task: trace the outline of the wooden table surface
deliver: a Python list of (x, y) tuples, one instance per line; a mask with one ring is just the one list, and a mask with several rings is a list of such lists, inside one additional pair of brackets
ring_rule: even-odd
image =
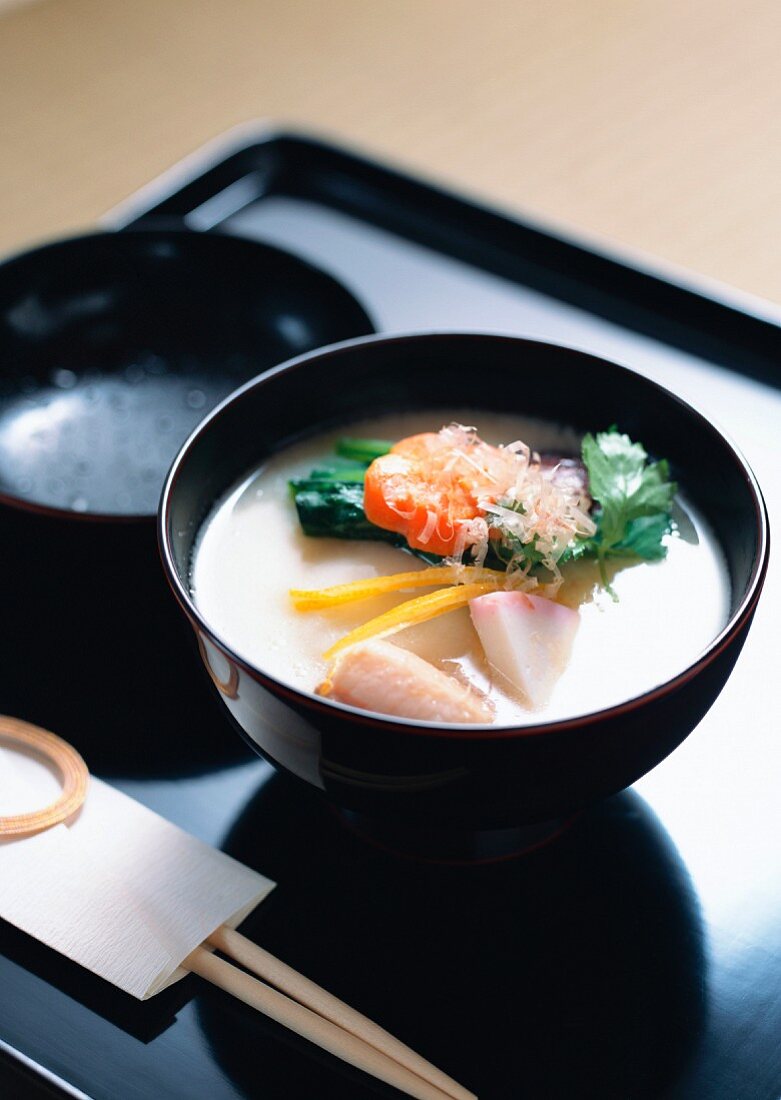
[(19, 4), (0, 0), (0, 251), (90, 225), (107, 209), (201, 144), (238, 122), (264, 117), (314, 129), (493, 201), (623, 243), (776, 300), (781, 300), (778, 238), (781, 227), (781, 4), (774, 0), (570, 0), (297, 0), (44, 0)]

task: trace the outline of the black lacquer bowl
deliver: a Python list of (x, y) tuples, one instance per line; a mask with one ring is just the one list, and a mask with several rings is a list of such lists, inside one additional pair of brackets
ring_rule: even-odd
[[(323, 789), (329, 799), (346, 811), (397, 826), (443, 830), (502, 829), (565, 818), (582, 807), (631, 784), (670, 753), (699, 722), (724, 686), (744, 641), (764, 579), (769, 554), (765, 506), (751, 471), (733, 447), (704, 417), (662, 387), (624, 367), (570, 349), (508, 337), (464, 334), (430, 334), (357, 340), (296, 359), (238, 390), (202, 423), (179, 454), (166, 482), (161, 506), (160, 539), (167, 576), (198, 637), (202, 655), (228, 709), (252, 745), (276, 765)], [(191, 597), (188, 576), (197, 530), (215, 501), (242, 475), (292, 438), (380, 411), (442, 407), (443, 403), (540, 417), (586, 431), (615, 423), (654, 454), (668, 457), (677, 482), (708, 519), (724, 551), (732, 588), (729, 622), (698, 659), (666, 683), (626, 703), (570, 720), (532, 724), (521, 728), (446, 726), (396, 719), (359, 711), (288, 687), (248, 663), (203, 619)]]
[(0, 708), (50, 725), (79, 745), (95, 768), (127, 770), (125, 760), (149, 763), (148, 746), (163, 743), (150, 732), (150, 720), (184, 732), (203, 707), (190, 699), (198, 687), (194, 664), (182, 647), (182, 627), (160, 573), (154, 520), (164, 477), (179, 447), (205, 413), (240, 384), (293, 355), (373, 330), (362, 306), (333, 278), (281, 250), (240, 238), (152, 227), (146, 230), (98, 233), (53, 243), (7, 260), (0, 268), (0, 610), (4, 641), (0, 673)]

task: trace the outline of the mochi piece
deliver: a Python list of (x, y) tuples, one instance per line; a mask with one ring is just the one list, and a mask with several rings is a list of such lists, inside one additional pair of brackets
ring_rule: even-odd
[(447, 723), (492, 723), (493, 712), (488, 702), (468, 687), (415, 654), (383, 640), (375, 640), (350, 647), (338, 658), (327, 680), (317, 689), (318, 693), (334, 700), (360, 708), (402, 717)]
[(514, 591), (499, 591), (480, 596), (470, 601), (470, 613), (489, 663), (504, 678), (524, 695), (533, 708), (541, 707), (548, 699), (555, 683), (566, 667), (580, 620), (578, 612), (548, 599)]

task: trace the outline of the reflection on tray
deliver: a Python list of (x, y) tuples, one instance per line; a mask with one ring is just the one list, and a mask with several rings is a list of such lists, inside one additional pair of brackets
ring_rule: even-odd
[[(25, 934), (6, 922), (0, 920), (0, 954), (18, 966), (35, 975), (45, 983), (43, 996), (49, 1006), (51, 999), (50, 985), (141, 1042), (150, 1043), (174, 1023), (177, 1012), (191, 998), (196, 980), (189, 977), (148, 1001), (142, 1002), (118, 990), (111, 984)], [(8, 979), (3, 989), (10, 995), (17, 985), (12, 979)]]
[[(384, 1025), (488, 1100), (515, 1097), (652, 1097), (674, 1079), (700, 1031), (704, 1013), (704, 953), (698, 909), (687, 874), (667, 836), (645, 803), (633, 793), (620, 794), (587, 813), (558, 841), (519, 860), (471, 868), (423, 865), (387, 856), (352, 836), (312, 793), (276, 774), (256, 795), (230, 833), (226, 850), (281, 882), (273, 898), (245, 925), (251, 938)], [(198, 1014), (216, 1058), (244, 1095), (255, 1095), (260, 1073), (271, 1095), (344, 1095), (347, 1069), (239, 1008), (228, 1014), (223, 1003), (204, 996)], [(384, 1089), (362, 1077), (351, 1077), (350, 1097), (382, 1095)]]

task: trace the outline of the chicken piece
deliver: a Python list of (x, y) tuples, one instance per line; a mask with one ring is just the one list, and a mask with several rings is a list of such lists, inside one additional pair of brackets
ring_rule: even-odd
[(364, 709), (400, 717), (446, 723), (492, 723), (493, 713), (488, 702), (465, 685), (415, 654), (383, 640), (374, 640), (350, 648), (338, 658), (328, 678), (318, 689), (318, 693), (336, 701)]
[(580, 620), (578, 612), (548, 599), (513, 591), (499, 591), (478, 597), (470, 601), (470, 612), (489, 664), (514, 687), (520, 690), (534, 709), (542, 706), (547, 700), (556, 681), (566, 667)]

